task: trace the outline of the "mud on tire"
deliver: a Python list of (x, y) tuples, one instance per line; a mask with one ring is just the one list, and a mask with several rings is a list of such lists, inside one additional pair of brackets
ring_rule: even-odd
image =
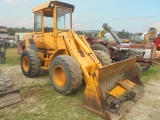
[(41, 61), (36, 51), (32, 50), (27, 50), (29, 51), (24, 51), (21, 56), (21, 67), (23, 74), (27, 77), (34, 77), (38, 75), (40, 73)]
[(112, 63), (110, 57), (106, 52), (99, 50), (94, 50), (94, 52), (100, 62), (101, 62), (102, 66), (108, 65)]
[(62, 94), (66, 95), (74, 93), (78, 89), (79, 89), (82, 83), (82, 72), (79, 65), (75, 59), (70, 56), (66, 55), (60, 55), (52, 60), (49, 72), (51, 82), (55, 90)]

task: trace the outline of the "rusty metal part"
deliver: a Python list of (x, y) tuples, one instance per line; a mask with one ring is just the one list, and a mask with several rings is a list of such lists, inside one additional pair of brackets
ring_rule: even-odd
[(125, 101), (133, 99), (135, 97), (136, 93), (131, 90), (137, 85), (132, 82), (126, 79), (127, 80), (120, 80), (118, 85), (114, 88), (111, 91), (107, 92), (107, 97), (106, 95), (105, 101), (109, 111), (113, 112), (118, 113), (118, 112), (120, 108), (121, 103)]
[(20, 42), (16, 45), (19, 46), (17, 48), (17, 52), (18, 54), (22, 54), (23, 50), (24, 52), (25, 46), (25, 42), (23, 41), (18, 41)]
[(120, 101), (113, 96), (111, 95), (107, 95), (107, 97), (105, 99), (106, 105), (108, 106), (108, 110), (111, 112), (117, 113), (118, 112), (120, 108), (120, 103), (121, 105)]
[(136, 84), (128, 80), (121, 80), (120, 79), (119, 84), (125, 88), (126, 90), (130, 90), (134, 88), (136, 85)]
[(8, 91), (2, 92), (0, 92), (0, 108), (10, 105), (15, 104), (13, 103), (17, 103), (21, 101), (20, 90), (21, 89), (17, 89)]
[[(139, 64), (142, 66), (143, 70), (144, 71), (148, 70), (153, 62), (155, 56), (156, 50), (156, 48), (159, 48), (160, 51), (160, 40), (159, 38), (154, 40), (154, 43), (148, 43), (148, 41), (146, 45), (146, 43), (134, 43), (136, 42), (130, 43), (122, 43), (122, 42), (112, 29), (107, 23), (104, 23), (102, 27), (103, 27), (103, 30), (101, 31), (109, 31), (109, 32), (115, 40), (114, 42), (110, 41), (107, 41), (103, 39), (93, 40), (87, 39), (93, 44), (97, 44), (99, 43), (103, 45), (108, 48), (109, 48), (109, 53), (112, 60), (114, 62), (120, 61), (126, 59), (133, 57), (137, 57), (137, 62), (140, 63), (148, 63), (143, 65)], [(154, 31), (155, 34), (156, 32), (155, 28), (152, 32), (149, 32), (148, 34), (149, 36), (153, 34), (153, 31)], [(148, 36), (145, 40), (147, 41), (149, 39)]]
[(135, 92), (131, 91), (127, 93), (125, 94), (127, 95), (122, 96), (119, 98), (117, 98), (113, 96), (108, 94), (105, 100), (107, 107), (110, 112), (113, 112), (119, 114), (118, 111), (120, 110), (121, 104), (121, 103), (126, 101), (131, 100), (134, 98), (135, 98), (136, 94)]

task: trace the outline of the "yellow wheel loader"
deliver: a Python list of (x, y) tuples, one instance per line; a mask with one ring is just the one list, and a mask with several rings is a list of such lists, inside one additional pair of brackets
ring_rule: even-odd
[(99, 50), (93, 51), (89, 46), (84, 36), (78, 36), (72, 29), (72, 13), (74, 10), (74, 6), (66, 3), (55, 1), (50, 1), (33, 9), (34, 17), (34, 30), (33, 34), (26, 34), (25, 49), (21, 56), (21, 68), (24, 75), (28, 77), (33, 77), (37, 76), (40, 72), (41, 68), (49, 70), (49, 74), (51, 82), (55, 90), (62, 94), (67, 95), (71, 94), (77, 91), (80, 87), (82, 83), (82, 80), (85, 80), (86, 86), (84, 93), (83, 102), (85, 108), (101, 116), (106, 119), (112, 119), (112, 112), (119, 111), (120, 105), (124, 103), (127, 100), (134, 99), (136, 95), (136, 90), (134, 89), (138, 86), (143, 86), (142, 82), (140, 81), (140, 77), (136, 67), (135, 68), (136, 58), (133, 58), (116, 63), (112, 64), (110, 59), (108, 55), (104, 52)]

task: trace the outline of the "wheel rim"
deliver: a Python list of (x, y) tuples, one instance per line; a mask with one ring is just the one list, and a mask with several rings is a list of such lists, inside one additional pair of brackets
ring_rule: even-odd
[(29, 60), (26, 56), (24, 57), (23, 58), (22, 62), (23, 68), (25, 71), (29, 71), (29, 65), (30, 67)]
[(65, 87), (67, 80), (66, 74), (64, 70), (61, 66), (58, 65), (54, 67), (53, 72), (53, 79), (55, 82), (57, 86), (61, 87)]

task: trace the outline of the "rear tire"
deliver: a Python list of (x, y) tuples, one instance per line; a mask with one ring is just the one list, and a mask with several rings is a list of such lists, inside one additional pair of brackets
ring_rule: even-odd
[(111, 61), (113, 61), (109, 58), (111, 57), (105, 52), (100, 50), (94, 50), (94, 52), (100, 62), (101, 62), (102, 66), (108, 65), (112, 63)]
[(21, 68), (23, 73), (26, 77), (30, 77), (30, 78), (38, 76), (39, 72), (40, 74), (41, 61), (36, 51), (32, 50), (27, 50), (29, 51), (24, 51), (21, 56)]
[(94, 44), (91, 46), (92, 50), (100, 50), (106, 52), (109, 56), (109, 51), (104, 45), (100, 44)]
[(51, 65), (49, 71), (50, 79), (53, 86), (55, 90), (62, 94), (66, 95), (74, 93), (78, 89), (79, 89), (82, 83), (82, 72), (79, 65), (75, 59), (70, 56), (64, 55), (60, 55), (52, 60)]

